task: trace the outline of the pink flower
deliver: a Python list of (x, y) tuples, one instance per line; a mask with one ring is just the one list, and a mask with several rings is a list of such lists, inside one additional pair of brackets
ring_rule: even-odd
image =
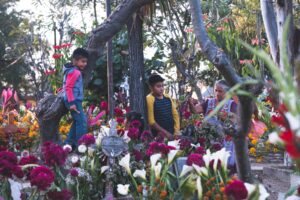
[(78, 176), (78, 171), (74, 168), (72, 168), (69, 173), (70, 173), (71, 176), (76, 177)]
[(205, 163), (204, 163), (202, 155), (195, 153), (193, 153), (189, 155), (187, 159), (187, 165), (192, 166), (194, 164), (200, 166), (200, 167), (205, 165)]
[(206, 153), (205, 149), (201, 146), (196, 148), (195, 153), (202, 155), (204, 155)]
[(124, 118), (120, 117), (119, 116), (116, 120), (118, 124), (123, 124), (124, 122)]
[(54, 182), (55, 176), (54, 172), (52, 171), (48, 168), (44, 166), (40, 166), (35, 168), (30, 172), (30, 182), (32, 186), (38, 186), (36, 187), (40, 190), (45, 190), (50, 187), (53, 182)]
[(135, 140), (139, 138), (139, 129), (137, 128), (129, 128), (128, 133), (128, 137), (132, 139), (133, 140)]
[(91, 134), (86, 134), (82, 136), (78, 141), (78, 143), (79, 145), (84, 144), (87, 146), (89, 146), (93, 144), (95, 144), (95, 139), (93, 135)]
[(238, 180), (234, 180), (233, 182), (225, 187), (225, 194), (230, 197), (231, 197), (235, 200), (242, 200), (247, 198), (248, 194), (248, 192), (243, 182)]
[(45, 75), (47, 76), (52, 75), (56, 73), (56, 70), (54, 69), (50, 69), (52, 70), (45, 70)]
[(52, 191), (54, 190), (47, 192), (47, 197), (51, 200), (70, 200), (72, 199), (72, 195), (71, 191), (67, 190), (68, 189), (64, 189), (60, 191)]
[(66, 151), (60, 146), (51, 142), (46, 142), (43, 144), (42, 151), (45, 161), (45, 163), (49, 166), (60, 166), (64, 165), (67, 157), (68, 152)]
[(188, 28), (184, 30), (186, 31), (184, 32), (191, 33), (193, 32), (193, 28)]
[(59, 59), (64, 56), (62, 55), (64, 54), (57, 53), (56, 53), (51, 56), (55, 59)]
[(106, 110), (104, 111), (108, 110), (108, 103), (106, 101), (102, 101), (100, 104), (101, 111), (102, 110)]
[(240, 64), (243, 64), (241, 65), (246, 64), (252, 64), (253, 62), (253, 60), (249, 59), (245, 59), (243, 60), (239, 60)]
[(117, 117), (122, 117), (123, 116), (123, 112), (122, 109), (117, 107), (117, 108), (114, 109), (114, 112)]
[(151, 141), (153, 138), (152, 133), (150, 131), (146, 130), (141, 134), (141, 140), (144, 142)]
[(28, 155), (30, 156), (23, 157), (20, 159), (19, 164), (19, 165), (23, 165), (22, 166), (24, 165), (31, 164), (36, 164), (38, 163), (38, 159), (34, 156), (32, 155)]
[(17, 159), (16, 155), (12, 152), (8, 151), (1, 151), (0, 154), (0, 174), (5, 177), (11, 178), (13, 174), (14, 175), (21, 179), (24, 175), (21, 168), (20, 167), (17, 163)]
[(225, 28), (223, 27), (217, 27), (216, 31), (217, 30), (219, 32), (225, 30)]
[(185, 119), (189, 119), (191, 116), (191, 112), (187, 111), (184, 111), (183, 115)]
[(187, 150), (191, 148), (191, 141), (188, 139), (181, 139), (179, 143), (180, 145), (180, 150)]
[(136, 128), (140, 128), (142, 124), (141, 123), (141, 122), (137, 120), (133, 120), (130, 124), (130, 126)]

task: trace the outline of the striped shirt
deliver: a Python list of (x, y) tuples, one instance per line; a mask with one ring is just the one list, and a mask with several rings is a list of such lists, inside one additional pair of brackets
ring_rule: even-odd
[(172, 111), (172, 104), (171, 99), (165, 97), (161, 98), (163, 99), (155, 98), (154, 107), (154, 116), (156, 123), (164, 129), (168, 131), (169, 133), (174, 134), (174, 121)]

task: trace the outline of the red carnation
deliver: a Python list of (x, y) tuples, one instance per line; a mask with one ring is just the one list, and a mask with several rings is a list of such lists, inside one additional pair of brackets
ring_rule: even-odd
[(248, 192), (243, 182), (238, 180), (234, 180), (231, 184), (227, 185), (225, 189), (225, 194), (230, 197), (234, 198), (234, 200), (242, 200), (247, 198), (248, 194)]
[(150, 141), (153, 139), (152, 133), (150, 131), (146, 130), (141, 134), (141, 139), (143, 142)]
[(204, 155), (206, 153), (205, 149), (201, 146), (196, 148), (195, 153), (202, 155)]
[(183, 115), (185, 119), (189, 119), (191, 116), (191, 112), (187, 111), (186, 110), (183, 114)]
[(188, 139), (181, 139), (180, 142), (180, 150), (187, 150), (191, 148), (191, 141)]
[(122, 117), (123, 116), (123, 112), (122, 109), (117, 107), (117, 108), (114, 109), (114, 112), (117, 117)]
[(272, 116), (271, 121), (276, 124), (280, 126), (287, 127), (288, 127), (288, 125), (284, 117), (280, 115), (281, 116), (274, 116), (276, 115)]
[(91, 134), (86, 134), (82, 136), (78, 141), (78, 143), (79, 145), (84, 144), (87, 146), (94, 144), (95, 144), (95, 139), (93, 135)]
[(40, 166), (35, 168), (30, 172), (30, 182), (32, 186), (38, 186), (36, 187), (40, 190), (45, 190), (49, 187), (50, 187), (52, 183), (53, 183), (55, 178), (55, 174), (48, 168), (44, 166)]
[(51, 191), (47, 192), (47, 197), (51, 200), (70, 200), (72, 199), (72, 195), (71, 191), (67, 190), (68, 189), (64, 189), (61, 191)]
[(51, 142), (45, 142), (42, 148), (42, 152), (45, 160), (45, 163), (49, 166), (56, 166), (54, 165), (60, 166), (64, 165), (67, 157), (68, 152), (66, 151), (60, 146)]
[(100, 104), (101, 111), (102, 110), (106, 110), (104, 111), (108, 110), (108, 103), (106, 101), (102, 101)]
[(212, 148), (214, 151), (218, 151), (222, 149), (222, 145), (219, 143), (217, 142), (212, 145)]
[(59, 59), (64, 56), (62, 55), (64, 54), (57, 53), (56, 53), (51, 56), (55, 59)]
[(146, 152), (147, 156), (150, 156), (154, 154), (155, 153), (161, 153), (166, 155), (167, 154), (171, 151), (169, 150), (175, 150), (176, 148), (172, 146), (169, 146), (163, 143), (155, 142), (151, 142), (149, 146), (149, 147)]
[(124, 122), (124, 118), (120, 117), (119, 116), (116, 120), (118, 124), (123, 124)]
[(70, 175), (74, 177), (77, 177), (79, 173), (78, 172), (75, 168), (72, 168), (70, 171)]
[[(292, 131), (290, 130), (286, 130), (288, 131), (285, 131), (280, 134), (280, 138), (285, 142), (285, 146), (286, 150), (291, 157), (295, 159), (300, 158), (300, 152), (297, 146), (296, 145), (297, 141)], [(298, 141), (299, 143), (299, 140)]]
[(201, 136), (198, 140), (198, 141), (201, 146), (205, 146), (206, 138), (202, 137)]
[(22, 157), (20, 160), (19, 165), (20, 165), (24, 166), (22, 165), (32, 164), (36, 164), (38, 163), (38, 159), (34, 156), (32, 155), (28, 155), (30, 156)]
[(205, 163), (204, 163), (202, 155), (195, 153), (193, 153), (189, 155), (187, 159), (187, 165), (192, 166), (194, 164), (200, 166), (200, 167), (205, 165)]
[(140, 128), (142, 124), (141, 123), (139, 120), (133, 120), (130, 124), (130, 126), (136, 128)]
[(136, 150), (133, 150), (133, 152), (135, 159), (137, 162), (142, 160), (143, 159), (143, 155), (140, 151)]
[(129, 128), (128, 133), (128, 137), (132, 139), (133, 140), (140, 138), (139, 137), (139, 129), (137, 128)]
[(1, 151), (0, 154), (0, 174), (5, 177), (11, 178), (13, 174), (14, 175), (18, 177), (18, 178), (22, 178), (24, 175), (21, 168), (20, 167), (17, 163), (17, 159), (16, 155), (12, 152), (8, 151)]

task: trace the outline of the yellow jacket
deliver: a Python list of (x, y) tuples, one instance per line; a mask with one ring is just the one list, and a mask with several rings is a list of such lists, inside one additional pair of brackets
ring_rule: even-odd
[[(154, 106), (155, 98), (151, 92), (146, 98), (147, 104), (148, 118), (148, 122), (150, 126), (154, 125), (156, 122), (154, 118)], [(174, 133), (175, 135), (179, 135), (180, 133), (180, 124), (179, 115), (176, 108), (176, 105), (170, 96), (164, 94), (165, 97), (170, 99), (172, 103), (172, 112), (174, 123)]]

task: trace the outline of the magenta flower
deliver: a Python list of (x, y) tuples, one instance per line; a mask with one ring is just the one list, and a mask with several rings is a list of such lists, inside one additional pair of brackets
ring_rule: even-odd
[(12, 152), (8, 151), (1, 151), (0, 154), (0, 174), (5, 177), (10, 178), (11, 178), (13, 174), (19, 178), (21, 178), (25, 175), (24, 174), (21, 168), (17, 163), (17, 159), (16, 155)]
[(141, 134), (141, 140), (144, 142), (151, 141), (153, 138), (152, 133), (150, 131), (146, 130)]
[(51, 200), (70, 200), (72, 199), (72, 195), (71, 191), (67, 190), (68, 189), (64, 189), (61, 191), (51, 191), (47, 192), (47, 197)]
[(117, 107), (117, 108), (114, 109), (114, 112), (117, 117), (122, 117), (123, 116), (123, 112), (122, 109)]
[(188, 139), (181, 139), (180, 142), (180, 150), (187, 150), (191, 148), (191, 141)]
[(184, 111), (183, 116), (185, 119), (189, 119), (191, 116), (191, 112), (187, 111)]
[(38, 186), (36, 187), (40, 190), (45, 190), (50, 187), (52, 183), (53, 183), (55, 179), (55, 175), (53, 171), (52, 171), (48, 168), (44, 166), (40, 166), (35, 168), (30, 172), (30, 182), (32, 186)]
[(202, 155), (204, 155), (206, 153), (205, 149), (201, 146), (196, 148), (195, 153)]
[(120, 117), (116, 118), (117, 123), (119, 124), (123, 124), (124, 122), (124, 118)]
[(247, 198), (248, 194), (248, 192), (243, 182), (238, 180), (234, 180), (233, 182), (225, 187), (225, 194), (230, 197), (231, 197), (235, 200), (242, 200)]
[(34, 156), (33, 155), (29, 155), (25, 157), (22, 157), (19, 162), (19, 165), (23, 165), (22, 166), (24, 165), (31, 164), (36, 164), (38, 163), (38, 159)]
[(141, 152), (137, 150), (133, 150), (133, 152), (135, 159), (137, 162), (143, 160), (143, 156), (142, 152)]
[(45, 160), (45, 163), (49, 166), (56, 166), (54, 165), (60, 166), (64, 165), (67, 157), (68, 152), (66, 151), (60, 146), (51, 142), (45, 142), (42, 148), (42, 152)]
[(154, 154), (155, 153), (160, 153), (166, 155), (171, 151), (169, 150), (175, 150), (176, 148), (172, 146), (169, 146), (163, 143), (155, 142), (151, 142), (148, 149), (147, 148), (146, 155), (149, 156), (150, 156)]
[(79, 145), (84, 144), (87, 146), (89, 146), (93, 144), (95, 144), (95, 139), (93, 135), (91, 134), (87, 134), (83, 135), (79, 140), (78, 143)]
[(206, 138), (205, 137), (201, 137), (197, 139), (199, 140), (198, 141), (201, 146), (205, 146)]
[(72, 168), (69, 173), (70, 173), (71, 176), (76, 177), (78, 176), (78, 171), (74, 168)]
[(102, 101), (100, 104), (100, 109), (102, 110), (106, 110), (104, 111), (108, 110), (108, 103), (106, 101)]
[(205, 165), (205, 163), (204, 163), (202, 155), (195, 153), (193, 153), (189, 155), (187, 159), (187, 165), (192, 166), (193, 164), (197, 165), (201, 167)]
[(219, 143), (217, 142), (212, 145), (212, 148), (214, 151), (218, 151), (222, 149), (222, 145)]
[(133, 120), (130, 124), (130, 126), (136, 128), (140, 128), (142, 124), (141, 123), (139, 120)]
[[(214, 170), (214, 167), (213, 169), (214, 165), (214, 161), (216, 160), (211, 160), (209, 164), (209, 168), (212, 170)], [(221, 160), (218, 159), (217, 168), (217, 170), (220, 170), (221, 168)]]
[(128, 137), (132, 139), (133, 140), (137, 140), (139, 137), (139, 129), (137, 128), (129, 128), (128, 131)]

